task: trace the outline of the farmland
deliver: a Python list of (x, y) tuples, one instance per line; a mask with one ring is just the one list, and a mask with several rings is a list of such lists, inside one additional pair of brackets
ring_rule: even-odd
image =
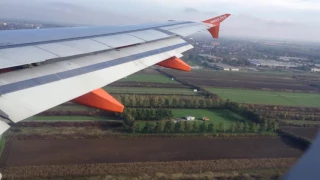
[(30, 120), (33, 121), (93, 121), (106, 120), (106, 117), (96, 117), (76, 116), (35, 116), (33, 117), (28, 119), (30, 122)]
[(307, 138), (312, 140), (313, 139), (316, 137), (317, 133), (319, 130), (318, 128), (314, 128), (310, 127), (309, 128), (301, 127), (281, 127), (281, 130), (283, 130), (294, 134), (301, 137)]
[[(241, 112), (227, 109), (226, 103), (217, 96), (207, 96), (205, 89), (225, 99), (243, 103), (248, 107), (262, 114), (265, 118), (285, 120), (295, 118), (295, 112), (304, 115), (304, 120), (317, 120), (318, 113), (317, 108), (300, 108), (300, 106), (308, 106), (319, 107), (318, 89), (296, 79), (290, 74), (279, 74), (258, 73), (254, 76), (249, 73), (234, 73), (202, 70), (189, 73), (165, 70), (177, 76), (177, 81), (172, 81), (170, 76), (166, 76), (153, 69), (148, 69), (103, 88), (124, 104), (128, 109), (146, 109), (131, 114), (133, 121), (139, 122), (142, 128), (141, 132), (132, 130), (122, 124), (126, 122), (125, 116), (74, 104), (69, 102), (53, 108), (32, 118), (33, 122), (28, 121), (20, 123), (9, 132), (9, 137), (0, 163), (8, 174), (19, 177), (35, 177), (98, 175), (113, 174), (113, 175), (130, 174), (139, 175), (144, 174), (153, 175), (158, 172), (171, 173), (178, 173), (182, 172), (197, 173), (203, 170), (213, 171), (267, 168), (280, 168), (284, 171), (291, 166), (303, 152), (291, 139), (276, 136), (274, 131), (248, 131), (249, 123), (242, 123), (246, 130), (229, 131), (232, 122), (248, 122), (252, 121), (247, 115), (239, 116)], [(145, 110), (151, 107), (155, 109), (155, 115), (158, 109), (166, 108), (172, 110), (173, 120), (190, 115), (196, 117), (200, 126), (202, 117), (208, 117), (217, 131), (193, 131), (187, 135), (185, 131), (166, 131), (160, 132), (142, 131), (146, 123), (156, 125), (158, 119), (148, 119), (141, 121), (132, 115), (153, 114)], [(280, 107), (275, 105), (295, 105), (296, 109)], [(218, 129), (220, 124), (225, 125), (226, 132)], [(168, 119), (163, 119), (162, 125), (169, 123)], [(178, 78), (191, 83), (178, 82)], [(122, 119), (112, 124), (112, 119)], [(200, 92), (192, 91), (199, 86)], [(284, 112), (286, 116), (280, 119)], [(259, 127), (264, 127), (262, 122)], [(89, 172), (87, 167), (92, 167)]]
[(117, 163), (140, 162), (186, 161), (204, 160), (227, 159), (239, 159), (272, 158), (299, 157), (302, 152), (288, 145), (283, 139), (279, 138), (259, 137), (261, 138), (228, 138), (224, 139), (194, 138), (190, 138), (157, 139), (156, 141), (153, 139), (103, 139), (81, 140), (15, 140), (11, 141), (11, 149), (5, 162), (6, 166), (23, 166), (46, 165), (86, 164), (99, 163)]
[(151, 88), (127, 87), (126, 88), (120, 87), (110, 87), (106, 86), (108, 87), (103, 88), (107, 91), (111, 93), (124, 93), (143, 94), (179, 94), (192, 95), (196, 95), (197, 93), (192, 90), (193, 89), (181, 88)]
[(120, 80), (121, 83), (121, 81), (124, 82), (147, 82), (160, 83), (164, 83), (179, 84), (176, 81), (172, 80), (171, 79), (167, 77), (162, 75), (163, 74), (148, 73), (150, 74), (136, 73), (138, 74), (134, 74)]
[(206, 89), (216, 94), (225, 99), (229, 99), (240, 103), (261, 104), (283, 105), (292, 106), (301, 106), (316, 107), (320, 107), (320, 94), (310, 93), (301, 93), (283, 92), (269, 91), (253, 90), (241, 89), (221, 88), (217, 88), (207, 87)]
[[(310, 92), (318, 92), (319, 89), (308, 84), (293, 77), (295, 76), (291, 74), (278, 73), (276, 74), (266, 73), (254, 73), (234, 72), (212, 71), (193, 71), (189, 73), (170, 70), (164, 70), (168, 73), (175, 77), (191, 83), (195, 84), (199, 86), (209, 86), (223, 88), (233, 88), (256, 89), (268, 90), (285, 91)], [(306, 76), (313, 79), (314, 79), (314, 76)]]
[(203, 117), (207, 117), (209, 118), (211, 123), (213, 123), (217, 125), (220, 123), (224, 123), (225, 125), (229, 126), (232, 122), (245, 121), (242, 117), (227, 110), (214, 110), (196, 109), (173, 109), (172, 111), (175, 118), (181, 118), (187, 116), (192, 116), (196, 117), (197, 120), (202, 120)]

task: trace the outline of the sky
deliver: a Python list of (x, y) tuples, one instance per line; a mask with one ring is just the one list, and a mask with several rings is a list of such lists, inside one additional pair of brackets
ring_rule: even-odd
[(287, 39), (301, 41), (313, 41), (320, 42), (320, 0), (70, 0), (66, 1), (60, 0), (0, 0), (0, 18), (35, 20), (47, 22), (64, 23), (83, 25), (114, 25), (137, 24), (147, 22), (154, 22), (172, 20), (182, 20), (201, 21), (221, 14), (228, 13), (233, 14), (230, 18), (224, 22), (221, 28), (221, 36), (240, 37), (245, 38), (256, 37), (260, 38)]

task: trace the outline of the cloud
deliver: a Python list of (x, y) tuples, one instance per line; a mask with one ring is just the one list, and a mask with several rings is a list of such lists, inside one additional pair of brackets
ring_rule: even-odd
[(145, 22), (141, 20), (133, 15), (131, 16), (126, 16), (105, 10), (101, 10), (80, 5), (70, 3), (58, 2), (31, 2), (27, 4), (25, 3), (14, 3), (14, 1), (10, 2), (9, 1), (5, 2), (0, 2), (0, 16), (2, 19), (6, 18), (10, 19), (31, 20), (41, 21), (41, 22), (77, 24), (80, 25), (93, 25), (110, 24), (108, 25), (117, 24), (130, 24)]
[[(0, 17), (2, 18), (35, 20), (58, 23), (63, 23), (87, 25), (108, 25), (131, 24), (136, 24), (154, 21), (166, 21), (170, 19), (179, 20), (183, 20), (200, 21), (211, 18), (220, 14), (231, 13), (231, 17), (223, 23), (221, 35), (226, 36), (278, 38), (309, 40), (319, 40), (320, 11), (315, 9), (320, 8), (320, 4), (316, 1), (286, 0), (196, 0), (186, 0), (182, 2), (178, 0), (137, 0), (133, 1), (129, 0), (109, 0), (108, 2), (101, 0), (70, 0), (66, 3), (61, 0), (29, 0), (27, 4), (24, 0), (0, 0)], [(301, 5), (301, 7), (296, 6)]]
[(190, 13), (199, 13), (200, 11), (194, 8), (188, 7), (184, 9), (183, 12)]

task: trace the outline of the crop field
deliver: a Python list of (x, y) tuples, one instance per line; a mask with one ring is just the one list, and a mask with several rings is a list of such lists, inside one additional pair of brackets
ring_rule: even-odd
[[(298, 80), (293, 77), (295, 76), (291, 74), (279, 73), (271, 74), (273, 73), (260, 73), (238, 72), (211, 71), (200, 71), (184, 72), (169, 70), (164, 70), (168, 73), (179, 79), (187, 81), (200, 86), (225, 87), (239, 88), (252, 89), (257, 89), (280, 90), (299, 91), (314, 92), (319, 92), (318, 88), (311, 86), (304, 82)], [(310, 78), (314, 78), (312, 75)]]
[(126, 78), (121, 79), (120, 81), (127, 82), (146, 82), (163, 83), (177, 84), (179, 83), (161, 74), (151, 74), (137, 73), (132, 75), (131, 75)]
[(219, 123), (223, 123), (228, 127), (232, 122), (245, 121), (242, 117), (227, 110), (215, 110), (197, 109), (172, 109), (173, 114), (175, 118), (182, 118), (186, 116), (193, 116), (198, 120), (202, 120), (203, 117), (208, 117), (213, 124), (218, 125)]
[(94, 121), (105, 120), (109, 118), (103, 117), (97, 117), (81, 116), (35, 116), (28, 119), (30, 121)]
[(301, 150), (295, 148), (283, 139), (276, 137), (258, 137), (256, 138), (219, 138), (215, 139), (205, 138), (160, 138), (156, 140), (152, 139), (144, 139), (140, 138), (136, 139), (125, 138), (121, 139), (95, 139), (63, 140), (10, 140), (10, 153), (6, 154), (5, 162), (0, 162), (8, 166), (26, 166), (49, 165), (87, 164), (98, 163), (118, 163), (141, 162), (187, 161), (225, 159), (245, 159), (268, 158), (285, 158), (298, 157), (302, 154)]
[(112, 87), (106, 86), (108, 87), (103, 88), (107, 91), (111, 93), (124, 93), (143, 94), (171, 94), (192, 95), (196, 95), (197, 93), (198, 92), (194, 92), (192, 89), (182, 88), (156, 88), (138, 87)]
[(316, 128), (308, 127), (309, 128), (303, 127), (281, 127), (281, 131), (282, 130), (298, 135), (296, 136), (300, 136), (306, 138), (311, 139), (311, 140), (315, 138), (320, 129)]
[(281, 92), (270, 91), (252, 90), (237, 89), (225, 88), (217, 88), (207, 87), (206, 89), (216, 94), (225, 99), (230, 99), (230, 100), (242, 103), (259, 104), (281, 105), (296, 106), (297, 106), (320, 107), (320, 94), (312, 93), (303, 93)]

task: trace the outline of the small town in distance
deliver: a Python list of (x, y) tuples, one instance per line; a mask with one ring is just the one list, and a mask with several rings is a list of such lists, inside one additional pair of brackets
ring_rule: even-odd
[[(113, 83), (103, 88), (126, 107), (123, 113), (115, 113), (84, 106), (71, 102), (67, 102), (14, 125), (3, 135), (0, 144), (1, 151), (0, 172), (10, 179), (48, 179), (52, 178), (77, 179), (238, 179), (279, 179), (296, 163), (310, 145), (320, 127), (320, 45), (316, 43), (255, 39), (227, 38), (214, 39), (202, 34), (198, 34), (184, 39), (195, 47), (182, 55), (182, 59), (191, 66), (191, 72), (173, 70), (155, 65)], [(25, 29), (38, 29), (65, 26), (32, 22), (0, 20), (0, 30)]]

